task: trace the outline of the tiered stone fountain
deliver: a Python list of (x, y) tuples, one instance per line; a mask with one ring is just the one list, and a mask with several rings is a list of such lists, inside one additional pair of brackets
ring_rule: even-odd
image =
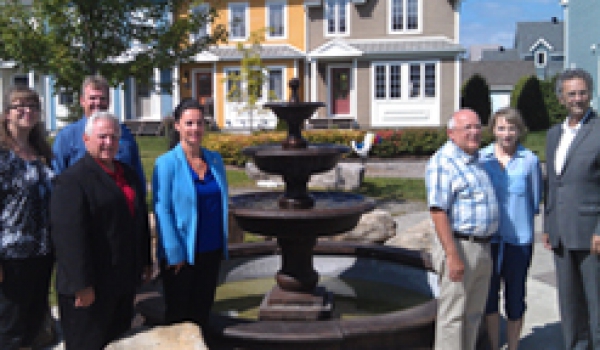
[[(290, 102), (264, 104), (288, 124), (288, 136), (281, 144), (250, 147), (242, 151), (253, 159), (257, 167), (267, 173), (281, 175), (285, 183), (284, 192), (259, 192), (233, 196), (230, 202), (230, 210), (244, 231), (277, 238), (277, 247), (272, 243), (231, 247), (234, 268), (244, 264), (253, 256), (280, 254), (280, 268), (275, 274), (276, 284), (265, 296), (261, 303), (256, 322), (236, 320), (235, 317), (214, 316), (211, 329), (222, 338), (244, 348), (329, 348), (334, 349), (364, 347), (367, 342), (375, 348), (404, 348), (396, 341), (403, 341), (405, 348), (427, 348), (431, 342), (435, 309), (435, 300), (394, 315), (385, 315), (384, 319), (368, 317), (349, 320), (332, 319), (335, 304), (331, 293), (322, 286), (318, 286), (319, 274), (314, 267), (314, 257), (317, 238), (334, 235), (354, 229), (362, 214), (374, 208), (374, 202), (356, 194), (340, 192), (308, 192), (307, 184), (311, 175), (333, 169), (342, 155), (351, 149), (345, 146), (324, 144), (310, 145), (301, 135), (302, 124), (324, 103), (316, 102), (299, 102), (298, 95), (299, 80), (293, 78), (289, 83), (292, 91)], [(358, 258), (371, 261), (373, 277), (377, 275), (376, 270), (386, 266), (379, 278), (405, 276), (413, 276), (428, 289), (428, 260), (413, 252), (373, 246), (342, 244), (316, 246), (317, 253), (351, 257), (350, 266), (358, 266)], [(395, 270), (404, 268), (400, 264), (411, 264), (413, 271), (407, 274)]]

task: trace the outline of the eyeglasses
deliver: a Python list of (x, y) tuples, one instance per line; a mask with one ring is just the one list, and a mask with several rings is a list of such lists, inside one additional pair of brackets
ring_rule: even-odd
[(27, 108), (33, 111), (38, 111), (40, 108), (41, 107), (37, 104), (15, 104), (9, 106), (9, 109), (14, 109), (19, 111), (23, 111)]
[(478, 131), (482, 130), (482, 125), (480, 124), (471, 124), (473, 125), (468, 125), (461, 127), (454, 127), (453, 130), (458, 130), (471, 132), (474, 131)]

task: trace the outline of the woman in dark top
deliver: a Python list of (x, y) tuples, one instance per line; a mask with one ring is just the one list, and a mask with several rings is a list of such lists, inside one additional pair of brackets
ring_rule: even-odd
[(184, 321), (192, 321), (203, 327), (207, 324), (210, 311), (214, 298), (221, 258), (227, 254), (228, 191), (225, 170), (221, 156), (217, 153), (201, 147), (204, 130), (204, 121), (202, 115), (202, 108), (196, 100), (184, 99), (177, 107), (174, 112), (176, 135), (176, 146), (156, 160), (153, 177), (153, 196), (158, 235), (157, 256), (161, 264), (166, 306), (166, 320), (170, 323)]
[(18, 86), (11, 89), (6, 96), (0, 121), (0, 349), (9, 350), (30, 347), (43, 322), (48, 303), (49, 284), (53, 261), (49, 228), (49, 201), (51, 181), (53, 174), (49, 165), (51, 158), (51, 150), (46, 141), (45, 129), (40, 117), (40, 99), (37, 93), (27, 87)]

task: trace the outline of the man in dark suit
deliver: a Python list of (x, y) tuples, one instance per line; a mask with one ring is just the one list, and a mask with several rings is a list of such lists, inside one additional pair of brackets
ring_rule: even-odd
[(120, 135), (120, 129), (117, 119), (109, 112), (97, 112), (88, 118), (83, 137), (87, 152), (84, 157), (56, 178), (51, 199), (51, 229), (57, 263), (56, 288), (66, 349), (101, 349), (128, 330), (132, 319), (135, 288), (143, 278), (149, 278), (151, 261), (147, 211), (142, 186), (136, 173), (125, 164), (115, 160)]
[(592, 78), (586, 71), (579, 69), (568, 69), (561, 74), (557, 80), (556, 91), (560, 101), (567, 109), (569, 114), (564, 122), (551, 128), (548, 132), (546, 149), (547, 161), (546, 205), (544, 214), (544, 233), (543, 238), (546, 248), (553, 249), (558, 282), (558, 294), (565, 348), (583, 350), (600, 349), (600, 247), (600, 122), (596, 114), (590, 107), (593, 85)]

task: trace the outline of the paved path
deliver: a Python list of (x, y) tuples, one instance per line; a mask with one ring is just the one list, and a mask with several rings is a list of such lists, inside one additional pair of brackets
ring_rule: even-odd
[[(534, 254), (527, 284), (527, 295), (526, 300), (528, 308), (525, 314), (520, 348), (526, 350), (563, 350), (563, 344), (558, 307), (555, 272), (553, 259), (551, 251), (545, 249), (540, 241), (542, 230), (541, 217), (537, 216), (535, 222), (535, 235)], [(423, 178), (426, 164), (426, 160), (402, 160), (398, 161), (380, 161), (366, 162), (366, 176), (406, 177), (411, 178)], [(421, 210), (409, 213), (396, 218), (399, 227), (409, 228), (429, 219), (429, 212)], [(503, 329), (502, 333), (505, 334), (505, 321), (502, 325)], [(500, 339), (505, 344), (505, 336)]]

